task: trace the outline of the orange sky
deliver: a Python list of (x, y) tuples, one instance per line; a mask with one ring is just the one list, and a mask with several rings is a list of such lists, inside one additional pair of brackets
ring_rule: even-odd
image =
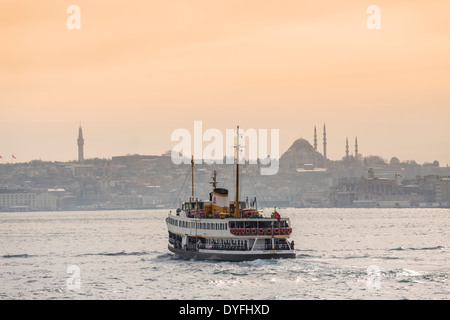
[[(0, 0), (0, 147), (1, 163), (9, 162), (13, 153), (19, 162), (37, 159), (56, 161), (76, 160), (77, 154), (76, 141), (80, 120), (85, 134), (85, 157), (108, 157), (130, 153), (161, 154), (176, 145), (170, 139), (171, 132), (179, 127), (193, 131), (193, 120), (202, 120), (204, 129), (215, 128), (223, 130), (234, 127), (280, 129), (280, 153), (285, 152), (295, 139), (302, 137), (312, 142), (313, 128), (316, 124), (320, 137), (324, 122), (327, 126), (329, 159), (339, 159), (344, 157), (346, 136), (352, 145), (356, 134), (362, 155), (379, 155), (389, 160), (393, 156), (422, 163), (437, 160), (444, 166), (450, 161), (450, 0), (351, 0), (347, 1), (325, 0), (314, 1), (230, 0), (173, 0), (169, 1), (107, 0)], [(68, 30), (66, 7), (76, 3), (81, 9), (81, 30)], [(381, 30), (369, 30), (366, 25), (368, 6), (373, 4), (381, 7)]]

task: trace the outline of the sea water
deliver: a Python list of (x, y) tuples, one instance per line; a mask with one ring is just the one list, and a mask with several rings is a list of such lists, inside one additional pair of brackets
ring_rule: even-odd
[(282, 217), (290, 217), (293, 228), (291, 240), (295, 241), (297, 259), (275, 260), (259, 260), (248, 262), (224, 262), (185, 260), (169, 252), (167, 248), (168, 235), (165, 220), (169, 210), (38, 212), (0, 213), (0, 299), (222, 299), (437, 299), (450, 299), (449, 283), (450, 209), (297, 209), (278, 209)]

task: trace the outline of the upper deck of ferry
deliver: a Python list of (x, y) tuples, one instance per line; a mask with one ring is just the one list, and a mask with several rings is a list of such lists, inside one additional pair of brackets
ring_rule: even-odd
[(191, 229), (218, 230), (226, 230), (235, 235), (274, 235), (289, 235), (292, 231), (289, 218), (281, 218), (275, 210), (270, 217), (263, 216), (256, 208), (248, 207), (247, 201), (240, 202), (240, 215), (234, 215), (234, 203), (230, 203), (230, 207), (225, 207), (225, 212), (214, 210), (215, 206), (209, 201), (201, 201), (190, 199), (194, 201), (183, 202), (181, 208), (177, 209), (176, 217), (170, 218), (168, 222), (170, 224)]

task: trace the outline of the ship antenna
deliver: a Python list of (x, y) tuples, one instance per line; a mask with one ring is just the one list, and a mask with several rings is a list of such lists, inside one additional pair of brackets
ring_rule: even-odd
[(194, 157), (192, 154), (191, 162), (191, 166), (192, 174), (191, 173), (192, 179), (192, 199), (194, 196)]
[(216, 175), (216, 170), (214, 170), (213, 181), (213, 187), (215, 190), (217, 186)]
[(237, 153), (236, 170), (236, 191), (235, 210), (235, 215), (234, 213), (235, 218), (240, 218), (239, 198), (239, 147), (240, 149), (239, 140), (239, 126), (237, 126), (237, 144), (236, 149)]

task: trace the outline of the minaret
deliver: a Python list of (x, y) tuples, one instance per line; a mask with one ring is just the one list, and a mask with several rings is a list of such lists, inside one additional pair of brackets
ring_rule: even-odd
[(84, 161), (84, 149), (83, 151), (84, 142), (82, 130), (81, 124), (80, 124), (78, 137), (77, 141), (78, 145), (78, 162), (81, 163)]
[(326, 128), (324, 123), (323, 134), (323, 154), (325, 161), (327, 160), (326, 145), (327, 145), (326, 140)]
[(314, 148), (317, 152), (317, 145), (318, 147), (317, 140), (317, 133), (316, 126), (314, 126)]
[(348, 160), (349, 158), (349, 149), (348, 138), (346, 138), (346, 155), (345, 159)]
[(358, 159), (358, 146), (357, 137), (355, 137), (355, 159)]

